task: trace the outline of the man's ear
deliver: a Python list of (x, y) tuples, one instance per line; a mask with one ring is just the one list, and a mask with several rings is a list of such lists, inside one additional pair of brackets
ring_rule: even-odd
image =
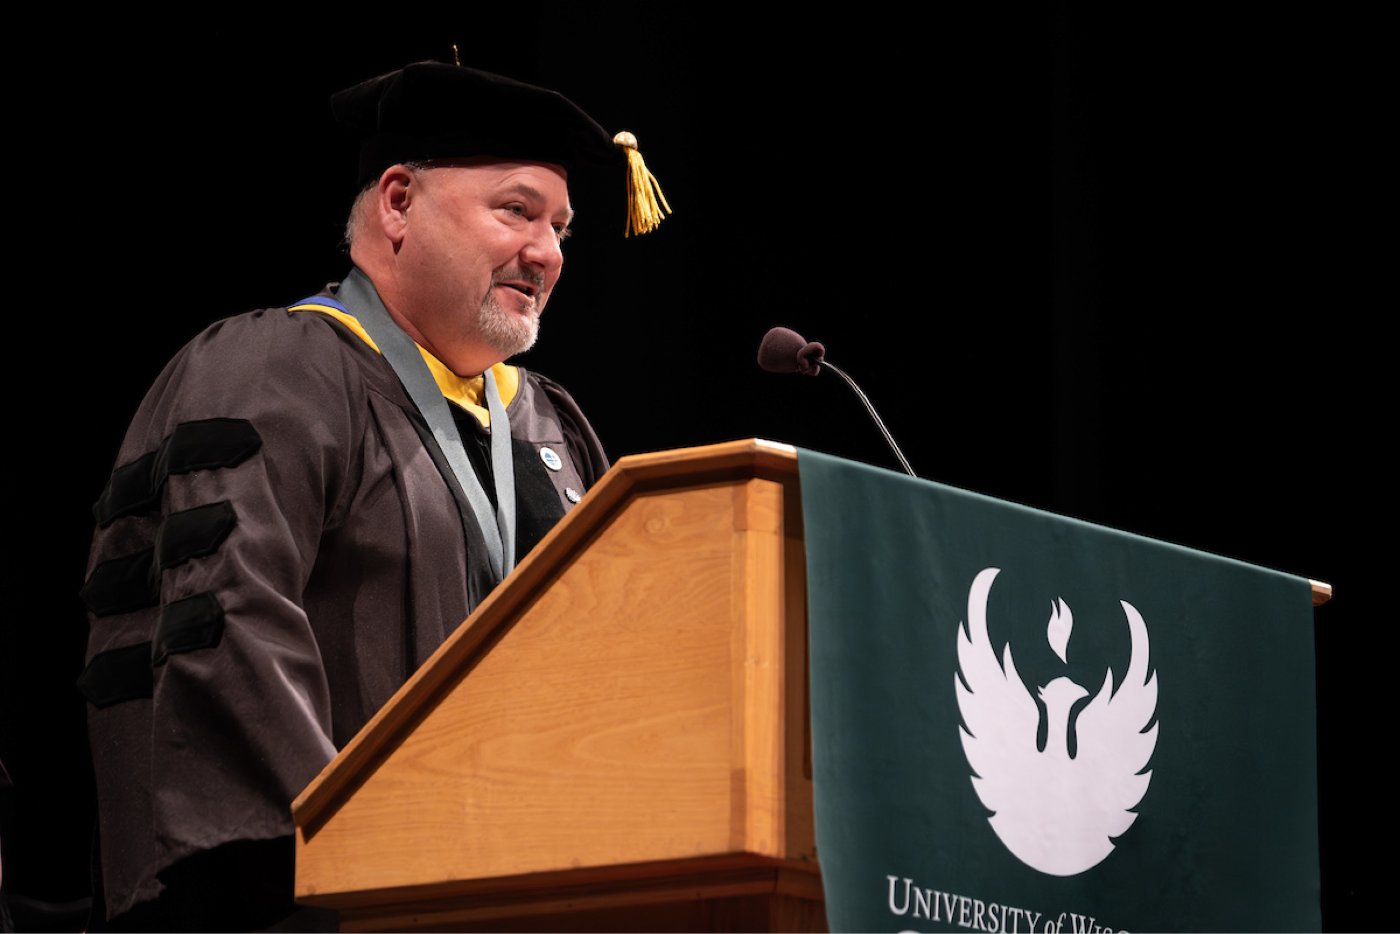
[(396, 164), (386, 169), (380, 178), (377, 186), (376, 213), (379, 224), (392, 244), (397, 247), (405, 237), (410, 203), (416, 194), (417, 177), (412, 170), (401, 164)]

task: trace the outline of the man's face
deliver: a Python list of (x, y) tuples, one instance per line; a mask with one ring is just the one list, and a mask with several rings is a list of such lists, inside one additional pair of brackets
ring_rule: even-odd
[(408, 320), (422, 344), (457, 373), (473, 375), (490, 365), (529, 348), (537, 336), (540, 315), (562, 270), (561, 243), (572, 215), (563, 168), (545, 163), (473, 161), (418, 170), (410, 181), (405, 236), (399, 248), (406, 304), (397, 310)]

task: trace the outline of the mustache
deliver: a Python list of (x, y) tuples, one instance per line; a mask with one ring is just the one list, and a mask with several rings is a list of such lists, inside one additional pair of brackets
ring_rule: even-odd
[(538, 290), (543, 290), (545, 283), (545, 278), (542, 273), (533, 272), (520, 268), (504, 268), (493, 272), (491, 282), (493, 286), (505, 281), (526, 281)]

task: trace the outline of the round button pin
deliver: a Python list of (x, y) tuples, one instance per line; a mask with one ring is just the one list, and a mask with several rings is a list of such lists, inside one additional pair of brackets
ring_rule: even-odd
[(573, 503), (578, 503), (581, 498), (581, 493), (570, 487), (566, 487), (565, 494), (568, 500)]
[(544, 447), (540, 449), (540, 456), (544, 464), (550, 469), (554, 471), (558, 471), (562, 469), (562, 461), (558, 454), (549, 447)]

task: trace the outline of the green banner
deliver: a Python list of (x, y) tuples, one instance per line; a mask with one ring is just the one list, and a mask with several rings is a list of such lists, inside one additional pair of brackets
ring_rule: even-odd
[(1010, 932), (1319, 930), (1321, 926), (1317, 823), (1315, 681), (1310, 584), (1304, 579), (803, 450), (799, 457), (807, 550), (816, 831), (832, 931), (968, 930)]

